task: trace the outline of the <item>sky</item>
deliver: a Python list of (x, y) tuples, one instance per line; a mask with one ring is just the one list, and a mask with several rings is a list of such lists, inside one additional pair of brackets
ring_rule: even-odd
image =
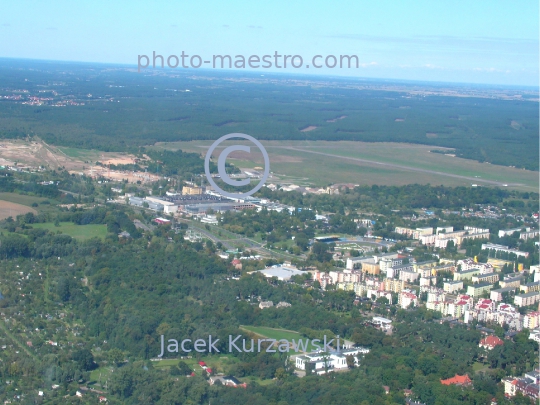
[[(0, 57), (105, 63), (137, 64), (139, 55), (151, 55), (154, 51), (166, 58), (171, 55), (200, 55), (202, 60), (211, 60), (215, 54), (244, 55), (247, 60), (250, 55), (300, 55), (305, 62), (301, 69), (250, 69), (263, 74), (267, 71), (429, 81), (539, 86), (539, 5), (537, 0), (399, 0), (267, 1), (209, 0), (169, 1), (113, 1), (3, 0), (0, 16)], [(359, 68), (306, 68), (314, 55), (322, 55), (321, 63), (327, 55), (358, 55)]]

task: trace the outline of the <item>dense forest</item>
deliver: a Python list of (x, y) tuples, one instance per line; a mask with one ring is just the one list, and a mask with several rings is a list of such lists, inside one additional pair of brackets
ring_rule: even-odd
[[(242, 272), (240, 279), (232, 278), (240, 272), (215, 254), (217, 247), (210, 241), (203, 243), (185, 241), (182, 234), (168, 226), (142, 231), (133, 227), (133, 219), (142, 217), (131, 209), (114, 206), (99, 206), (91, 209), (73, 208), (37, 214), (27, 214), (2, 222), (0, 232), (0, 306), (9, 333), (0, 338), (2, 344), (24, 346), (24, 350), (1, 352), (0, 378), (11, 382), (0, 386), (0, 399), (12, 397), (19, 390), (46, 390), (50, 403), (61, 404), (82, 385), (103, 389), (104, 382), (91, 377), (92, 370), (111, 373), (105, 380), (109, 403), (196, 404), (217, 403), (228, 404), (405, 404), (404, 390), (412, 389), (417, 399), (429, 405), (487, 404), (495, 397), (499, 404), (507, 404), (499, 380), (507, 375), (519, 375), (536, 364), (538, 345), (529, 339), (526, 330), (486, 356), (477, 345), (482, 336), (475, 328), (438, 322), (439, 314), (423, 309), (367, 308), (393, 318), (397, 324), (391, 336), (366, 325), (369, 316), (353, 305), (354, 293), (341, 290), (306, 288), (303, 277), (289, 284)], [(228, 362), (218, 366), (215, 372), (225, 372), (250, 381), (246, 389), (211, 386), (203, 375), (185, 376), (192, 370), (181, 360), (171, 367), (160, 367), (150, 360), (160, 352), (159, 335), (195, 339), (210, 334), (221, 339), (218, 348), (226, 352), (227, 335), (247, 334), (241, 325), (263, 326), (296, 330), (308, 338), (339, 335), (371, 350), (361, 361), (359, 367), (344, 373), (297, 378), (283, 355), (265, 353), (233, 353)], [(53, 220), (84, 225), (107, 224), (108, 233), (105, 239), (77, 240), (67, 235), (35, 228), (35, 224)], [(280, 229), (303, 225), (316, 227), (312, 211), (306, 210), (292, 215), (262, 214), (258, 226), (271, 226)], [(474, 380), (471, 388), (445, 387), (438, 380), (467, 372)], [(259, 309), (256, 298), (292, 303), (290, 307)], [(472, 366), (479, 363), (492, 367), (477, 374)], [(133, 238), (121, 239), (116, 235), (121, 230), (129, 230)], [(529, 404), (528, 400), (518, 396), (513, 403)], [(95, 403), (96, 397), (86, 396), (83, 403)], [(328, 258), (320, 258), (314, 250), (312, 263)], [(30, 394), (26, 404), (40, 399)], [(256, 220), (247, 216), (243, 226)], [(221, 355), (206, 356), (208, 362)], [(389, 387), (390, 393), (386, 396), (383, 386)]]
[[(298, 78), (294, 85), (280, 75), (268, 75), (264, 78), (244, 73), (200, 72), (195, 76), (180, 72), (170, 75), (139, 74), (123, 68), (101, 68), (41, 62), (20, 62), (3, 60), (0, 65), (0, 96), (0, 137), (13, 139), (35, 134), (51, 144), (93, 149), (137, 152), (139, 147), (156, 143), (183, 140), (214, 139), (231, 132), (247, 133), (261, 140), (350, 140), (370, 142), (397, 142), (418, 143), (453, 149), (457, 156), (495, 164), (538, 170), (538, 103), (527, 100), (506, 100), (470, 97), (426, 96), (415, 94), (419, 84), (398, 84), (402, 87), (410, 86), (411, 92), (364, 89), (362, 84), (348, 79), (330, 79)], [(44, 92), (50, 100), (35, 106), (21, 104), (29, 96), (41, 96), (38, 92)], [(68, 101), (79, 104), (56, 108), (51, 104)], [(315, 131), (301, 132), (307, 126), (317, 126)], [(64, 74), (68, 66), (71, 74)]]

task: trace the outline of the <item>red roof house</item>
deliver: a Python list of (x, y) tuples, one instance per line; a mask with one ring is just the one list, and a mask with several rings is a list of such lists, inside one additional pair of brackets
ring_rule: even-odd
[(472, 384), (472, 381), (467, 374), (461, 376), (457, 374), (453, 377), (448, 379), (442, 380), (440, 380), (441, 384), (446, 385), (454, 385), (467, 386)]
[(502, 345), (504, 344), (503, 340), (502, 340), (496, 336), (492, 335), (488, 335), (480, 341), (479, 346), (488, 350), (492, 350), (493, 349), (497, 346)]

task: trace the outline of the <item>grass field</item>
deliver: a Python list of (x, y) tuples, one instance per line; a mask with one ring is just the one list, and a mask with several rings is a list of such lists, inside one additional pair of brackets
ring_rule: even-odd
[(484, 372), (485, 372), (489, 369), (489, 365), (485, 365), (479, 362), (475, 362), (472, 366), (475, 373)]
[[(289, 330), (258, 326), (246, 326), (242, 325), (240, 329), (248, 331), (257, 335), (263, 338), (275, 339), (277, 340), (284, 339), (290, 342), (293, 340), (297, 341), (300, 339), (304, 340), (308, 339), (304, 337), (298, 332)], [(314, 351), (316, 348), (312, 345), (310, 340), (308, 351)], [(250, 343), (247, 343), (249, 348)]]
[[(478, 162), (438, 153), (431, 153), (430, 150), (443, 148), (425, 145), (394, 143), (373, 143), (341, 141), (337, 142), (321, 141), (262, 141), (269, 155), (274, 178), (267, 182), (284, 182), (302, 185), (309, 183), (315, 186), (325, 186), (332, 183), (342, 183), (392, 185), (401, 185), (413, 183), (454, 186), (470, 186), (474, 184), (490, 186), (496, 185), (530, 191), (538, 191), (538, 173), (530, 171)], [(205, 153), (211, 141), (192, 141), (187, 142), (157, 143), (155, 148)], [(231, 162), (240, 167), (250, 168), (263, 165), (263, 158), (257, 148), (252, 148), (252, 154), (242, 153), (231, 153)], [(220, 147), (224, 148), (230, 144), (224, 142)]]
[(68, 147), (57, 147), (61, 152), (70, 157), (79, 159), (86, 160), (94, 161), (98, 159), (100, 155), (99, 151), (93, 150), (88, 150), (76, 148)]
[(61, 233), (66, 234), (76, 239), (80, 240), (84, 240), (96, 237), (103, 239), (107, 233), (107, 229), (106, 225), (97, 224), (81, 225), (74, 224), (70, 222), (61, 222), (58, 227), (53, 224), (55, 223), (40, 223), (32, 224), (33, 228), (40, 229), (46, 229), (52, 232), (61, 231)]
[(152, 362), (155, 369), (167, 369), (178, 364), (180, 360), (185, 363), (197, 374), (202, 375), (204, 371), (198, 364), (199, 361), (204, 361), (209, 368), (219, 373), (229, 373), (229, 367), (240, 360), (231, 354), (224, 354), (219, 355), (206, 356), (199, 358), (191, 357), (193, 358), (175, 359), (168, 359)]
[[(26, 195), (23, 195), (15, 193), (4, 192), (0, 192), (0, 200), (6, 201), (10, 202), (24, 205), (29, 206), (33, 203), (38, 203), (38, 204), (47, 199), (42, 197), (38, 197)], [(54, 202), (49, 200), (52, 204)]]

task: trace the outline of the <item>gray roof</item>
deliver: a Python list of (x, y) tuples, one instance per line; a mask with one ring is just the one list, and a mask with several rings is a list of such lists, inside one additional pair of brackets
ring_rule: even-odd
[(481, 283), (477, 283), (470, 286), (469, 287), (477, 288), (481, 288), (489, 286), (492, 286), (492, 284), (487, 282), (483, 282)]
[(516, 297), (520, 297), (527, 298), (532, 296), (539, 295), (540, 293), (540, 292), (536, 291), (532, 291), (534, 292), (525, 293), (525, 294), (516, 295)]
[(504, 287), (506, 288), (495, 289), (497, 290), (492, 290), (492, 292), (496, 292), (503, 293), (513, 291), (517, 288), (515, 287)]

